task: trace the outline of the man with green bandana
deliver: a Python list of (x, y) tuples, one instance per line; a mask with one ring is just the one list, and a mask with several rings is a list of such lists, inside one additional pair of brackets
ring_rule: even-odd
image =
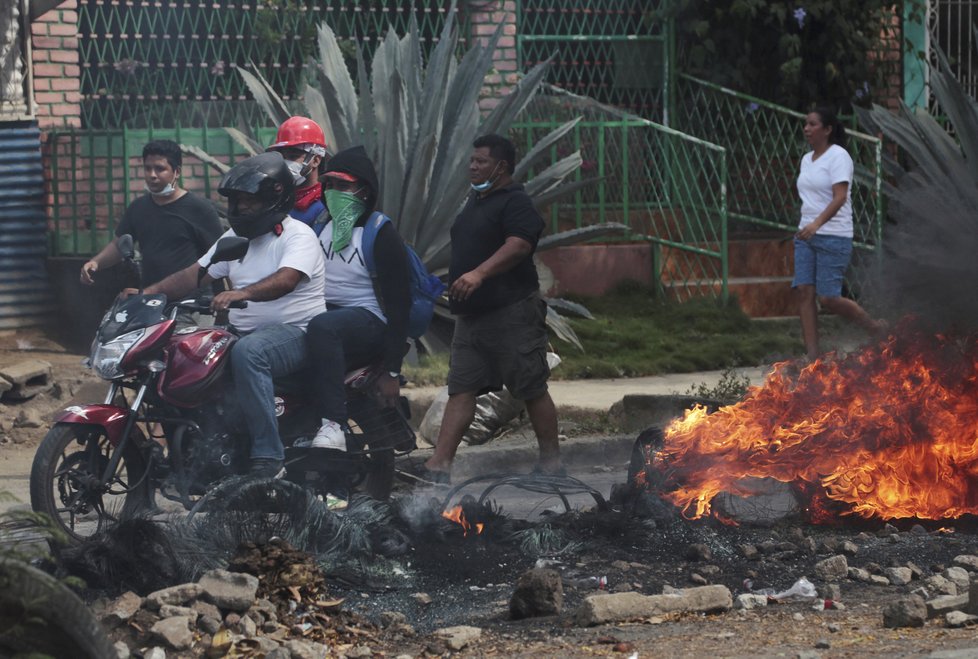
[(382, 360), (383, 372), (378, 383), (382, 397), (392, 404), (398, 399), (401, 362), (405, 352), (410, 304), (410, 272), (405, 246), (392, 222), (385, 222), (377, 232), (373, 248), (376, 276), (372, 277), (366, 266), (363, 251), (364, 226), (374, 213), (378, 187), (377, 173), (364, 148), (357, 146), (337, 153), (327, 164), (323, 176), (323, 200), (327, 210), (319, 236), (326, 262), (326, 311), (309, 322), (307, 337), (312, 362), (315, 390), (321, 409), (322, 424), (316, 436), (307, 444), (297, 442), (294, 446), (346, 450), (345, 430), (347, 414), (343, 375), (349, 370)]

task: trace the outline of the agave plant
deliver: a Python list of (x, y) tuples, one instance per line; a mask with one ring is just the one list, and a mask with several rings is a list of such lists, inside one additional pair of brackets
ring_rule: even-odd
[(870, 130), (881, 133), (900, 148), (901, 160), (889, 156), (886, 162), (890, 183), (883, 189), (890, 202), (890, 214), (895, 223), (886, 228), (884, 256), (880, 263), (880, 277), (874, 277), (874, 297), (889, 305), (898, 314), (913, 314), (942, 328), (958, 326), (967, 329), (978, 327), (978, 298), (975, 294), (975, 283), (978, 279), (978, 226), (975, 219), (978, 196), (978, 104), (956, 80), (945, 57), (940, 53), (938, 65), (930, 68), (931, 88), (947, 120), (948, 128), (924, 111), (914, 112), (904, 105), (896, 113), (878, 106), (862, 112), (859, 118)]
[[(391, 29), (373, 53), (369, 74), (360, 41), (355, 41), (356, 75), (349, 69), (333, 30), (325, 23), (318, 27), (318, 59), (309, 65), (314, 69), (300, 105), (290, 109), (261, 75), (239, 69), (255, 99), (275, 126), (294, 114), (305, 114), (322, 126), (331, 149), (340, 150), (357, 145), (364, 146), (377, 167), (380, 180), (379, 206), (393, 219), (402, 237), (413, 247), (433, 274), (446, 275), (450, 260), (450, 228), (469, 191), (467, 164), (473, 140), (480, 134), (505, 133), (533, 97), (543, 81), (549, 61), (533, 67), (485, 117), (479, 112), (479, 94), (493, 61), (492, 55), (503, 29), (499, 26), (486, 45), (474, 44), (458, 59), (458, 30), (453, 2), (439, 40), (424, 64), (417, 21), (412, 18), (406, 35), (399, 37)], [(584, 162), (578, 150), (540, 170), (553, 145), (575, 127), (579, 118), (563, 124), (539, 140), (515, 167), (515, 179), (525, 181), (526, 191), (540, 207), (600, 179), (566, 180)], [(540, 241), (538, 250), (628, 231), (625, 225), (608, 224), (552, 235)], [(589, 317), (585, 308), (565, 301), (552, 301), (547, 320), (557, 336), (582, 348), (572, 328), (555, 312), (554, 307)], [(238, 129), (227, 129), (233, 138), (251, 154), (265, 150), (253, 135)], [(184, 147), (185, 151), (224, 172), (228, 167), (196, 147)]]

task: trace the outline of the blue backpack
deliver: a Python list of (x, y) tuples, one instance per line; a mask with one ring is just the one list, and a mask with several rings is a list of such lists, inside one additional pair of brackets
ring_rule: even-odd
[[(411, 304), (408, 322), (408, 337), (419, 338), (426, 332), (433, 316), (436, 301), (447, 287), (439, 278), (429, 273), (421, 260), (411, 247), (405, 244), (409, 264)], [(374, 212), (364, 226), (361, 242), (365, 265), (372, 278), (376, 276), (376, 266), (373, 253), (375, 240), (380, 228), (386, 223), (391, 222), (390, 218), (379, 212)]]

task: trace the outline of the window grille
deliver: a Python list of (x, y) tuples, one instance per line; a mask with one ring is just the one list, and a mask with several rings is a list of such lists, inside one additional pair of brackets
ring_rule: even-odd
[[(177, 125), (222, 126), (255, 123), (263, 118), (253, 104), (243, 79), (234, 73), (235, 68), (254, 64), (287, 102), (302, 93), (308, 71), (305, 65), (316, 51), (316, 29), (321, 22), (328, 23), (342, 42), (357, 34), (368, 45), (383, 37), (390, 25), (400, 34), (405, 32), (412, 14), (417, 18), (424, 48), (431, 48), (444, 23), (448, 4), (437, 0), (180, 0), (79, 0), (79, 22), (82, 107), (82, 126), (93, 128), (138, 127), (172, 127)], [(356, 57), (350, 42), (347, 56)]]
[[(927, 10), (927, 27), (929, 64), (935, 67), (938, 63), (938, 47), (948, 58), (952, 71), (957, 79), (972, 97), (978, 96), (978, 57), (975, 30), (978, 25), (978, 0), (929, 0)], [(932, 114), (941, 114), (935, 99), (931, 97), (929, 103)]]

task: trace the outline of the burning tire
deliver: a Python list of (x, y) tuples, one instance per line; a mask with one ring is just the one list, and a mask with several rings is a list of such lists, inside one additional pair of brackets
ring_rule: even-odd
[(22, 562), (12, 559), (0, 558), (0, 656), (32, 656), (73, 657), (99, 659), (116, 655), (115, 650), (90, 611), (76, 595), (51, 576)]
[(151, 499), (146, 462), (137, 447), (130, 443), (124, 451), (113, 478), (105, 487), (100, 485), (101, 476), (109, 462), (113, 447), (102, 427), (71, 424), (56, 424), (43, 439), (34, 458), (30, 479), (31, 504), (34, 511), (47, 514), (72, 542), (79, 542), (146, 508)]

